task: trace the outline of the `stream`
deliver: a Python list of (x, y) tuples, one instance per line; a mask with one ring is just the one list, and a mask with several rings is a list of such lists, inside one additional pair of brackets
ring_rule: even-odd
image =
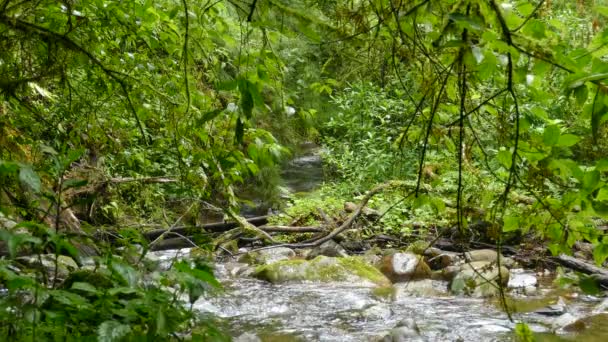
[[(447, 290), (447, 282), (428, 280), (424, 285), (403, 283), (397, 284), (387, 293), (367, 284), (343, 282), (301, 282), (276, 285), (244, 275), (242, 270), (249, 266), (230, 260), (215, 264), (215, 275), (225, 288), (219, 294), (209, 294), (195, 303), (193, 308), (205, 316), (213, 320), (238, 342), (269, 341), (379, 341), (403, 319), (413, 319), (419, 327), (420, 336), (411, 341), (515, 341), (514, 332), (515, 324), (493, 299), (483, 299), (451, 295)], [(513, 313), (514, 322), (527, 322), (539, 341), (608, 341), (608, 314), (600, 318), (600, 323), (583, 332), (559, 330), (566, 324), (558, 321), (568, 315), (569, 321), (588, 316), (600, 304), (601, 298), (583, 295), (572, 290), (559, 292), (552, 283), (552, 275), (544, 278), (531, 271), (512, 272), (511, 287), (517, 287), (517, 280), (538, 279), (537, 285), (530, 291), (513, 291), (511, 295), (519, 303), (518, 308), (526, 313)], [(316, 148), (308, 148), (305, 154), (294, 159), (283, 173), (286, 185), (292, 192), (309, 192), (323, 181), (320, 156)], [(152, 253), (155, 259), (167, 262), (176, 256), (187, 257), (188, 249)], [(567, 302), (558, 315), (542, 313), (543, 309), (564, 298)]]

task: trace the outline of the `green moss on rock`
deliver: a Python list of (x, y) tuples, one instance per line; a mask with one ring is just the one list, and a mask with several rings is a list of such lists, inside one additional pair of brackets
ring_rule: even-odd
[(274, 283), (279, 283), (305, 281), (329, 282), (338, 281), (361, 282), (370, 282), (377, 285), (383, 286), (387, 286), (391, 284), (389, 280), (377, 269), (367, 264), (359, 258), (355, 257), (334, 258), (330, 257), (320, 256), (312, 260), (285, 260), (276, 262), (272, 264), (259, 266), (255, 270), (254, 275), (256, 278), (268, 281)]

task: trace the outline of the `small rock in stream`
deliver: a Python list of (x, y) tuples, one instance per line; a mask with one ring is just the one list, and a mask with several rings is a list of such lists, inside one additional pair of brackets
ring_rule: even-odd
[(306, 258), (309, 259), (313, 259), (321, 255), (331, 257), (344, 257), (349, 255), (344, 248), (339, 244), (332, 240), (329, 240), (312, 249), (308, 254)]
[(240, 257), (238, 261), (251, 264), (266, 265), (274, 263), (279, 261), (286, 260), (293, 258), (296, 254), (292, 249), (285, 247), (278, 247), (274, 248), (265, 249), (247, 253)]
[(566, 304), (563, 298), (559, 297), (557, 302), (556, 304), (548, 305), (548, 306), (535, 311), (535, 313), (546, 316), (560, 316), (565, 314), (566, 312)]
[(399, 322), (396, 327), (391, 330), (380, 342), (396, 342), (415, 341), (419, 341), (423, 339), (421, 339), (420, 330), (416, 322), (412, 318), (408, 318)]

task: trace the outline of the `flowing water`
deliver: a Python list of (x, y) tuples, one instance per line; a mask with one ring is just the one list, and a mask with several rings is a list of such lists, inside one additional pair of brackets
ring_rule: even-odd
[[(421, 338), (416, 341), (514, 341), (514, 324), (494, 301), (460, 296), (448, 295), (443, 282), (433, 282), (434, 290), (438, 290), (439, 295), (433, 295), (410, 292), (408, 284), (398, 284), (389, 292), (365, 284), (341, 283), (297, 283), (276, 285), (239, 275), (245, 265), (229, 261), (215, 265), (215, 274), (225, 287), (222, 292), (208, 295), (194, 304), (194, 309), (215, 321), (239, 341), (378, 341), (402, 320), (406, 318), (414, 319), (421, 331)], [(601, 316), (592, 326), (593, 330), (586, 329), (583, 333), (563, 331), (558, 335), (552, 333), (560, 317), (529, 313), (514, 313), (514, 320), (528, 323), (540, 341), (608, 341), (608, 315)], [(574, 317), (587, 317), (600, 299), (580, 294), (576, 299), (568, 301), (567, 312)], [(519, 296), (520, 306), (546, 306), (549, 297), (555, 296), (555, 290), (542, 285), (535, 296)], [(153, 256), (160, 260), (173, 259), (177, 253), (187, 257), (189, 249), (177, 251), (154, 252)], [(237, 339), (241, 336), (257, 336), (256, 339)], [(572, 296), (573, 292), (562, 292), (563, 296)]]
[[(340, 283), (299, 283), (275, 285), (248, 277), (236, 276), (238, 268), (244, 266), (231, 262), (216, 264), (216, 275), (225, 288), (223, 292), (205, 297), (195, 303), (194, 309), (214, 320), (239, 341), (375, 341), (381, 338), (402, 320), (408, 318), (414, 319), (421, 331), (421, 341), (504, 341), (513, 340), (513, 330), (515, 325), (495, 303), (480, 299), (450, 296), (446, 290), (447, 284), (438, 282), (433, 284), (441, 295), (415, 295), (399, 284), (401, 290), (379, 293), (378, 289), (362, 284)], [(311, 191), (324, 180), (319, 150), (313, 146), (307, 146), (302, 154), (290, 162), (283, 172), (284, 183), (293, 193)], [(526, 321), (534, 331), (541, 333), (537, 337), (545, 341), (567, 340), (572, 341), (608, 341), (608, 322), (599, 325), (602, 332), (599, 337), (594, 335), (567, 334), (557, 335), (550, 333), (555, 327), (555, 318), (533, 313), (514, 314), (515, 321)], [(580, 317), (587, 315), (598, 298), (582, 296), (568, 305), (568, 311)], [(545, 298), (550, 289), (545, 289), (539, 298), (520, 296), (520, 306), (543, 306), (547, 304)], [(159, 260), (167, 260), (175, 256), (176, 250), (153, 253)], [(188, 250), (181, 250), (182, 255)]]

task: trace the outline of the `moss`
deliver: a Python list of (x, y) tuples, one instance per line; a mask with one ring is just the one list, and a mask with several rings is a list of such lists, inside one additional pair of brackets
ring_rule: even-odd
[(385, 285), (390, 286), (391, 282), (376, 268), (364, 262), (361, 258), (353, 257), (347, 257), (343, 258), (340, 258), (340, 264), (349, 269), (355, 272), (358, 276), (362, 278), (367, 279), (379, 285)]
[(412, 243), (406, 248), (406, 252), (411, 252), (415, 254), (422, 255), (427, 248), (428, 250), (429, 244), (427, 241), (421, 240), (417, 240)]
[(322, 256), (309, 261), (298, 259), (280, 261), (269, 265), (257, 266), (253, 275), (259, 279), (265, 280), (275, 283), (280, 283), (292, 281), (318, 281), (322, 282), (341, 281), (349, 281), (366, 280), (381, 286), (389, 286), (391, 283), (382, 273), (375, 268), (367, 264), (359, 258), (352, 257), (340, 258), (333, 258)]

